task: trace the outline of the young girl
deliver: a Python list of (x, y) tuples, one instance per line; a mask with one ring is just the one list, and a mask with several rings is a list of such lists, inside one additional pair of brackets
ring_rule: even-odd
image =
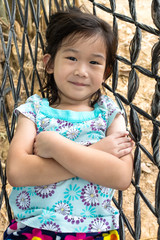
[(37, 95), (30, 96), (26, 103), (18, 107), (16, 111), (19, 115), (17, 128), (8, 153), (7, 170), (8, 181), (14, 187), (9, 200), (14, 213), (14, 219), (4, 234), (4, 239), (24, 239), (40, 240), (63, 239), (67, 240), (86, 239), (119, 239), (118, 232), (118, 211), (110, 205), (115, 189), (126, 190), (129, 186), (132, 178), (133, 164), (131, 153), (133, 144), (126, 131), (124, 119), (119, 109), (109, 97), (102, 95), (100, 89), (102, 84), (111, 74), (115, 57), (117, 41), (109, 25), (104, 21), (93, 15), (81, 12), (79, 9), (74, 8), (52, 15), (46, 32), (47, 46), (43, 60), (48, 77), (42, 90), (47, 93), (47, 98), (42, 98)]

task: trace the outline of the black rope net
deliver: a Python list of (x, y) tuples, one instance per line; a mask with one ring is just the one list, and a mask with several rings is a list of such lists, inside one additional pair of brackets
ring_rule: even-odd
[[(150, 223), (153, 219), (157, 221), (157, 228), (153, 230), (155, 239), (160, 239), (160, 168), (159, 145), (160, 83), (160, 78), (158, 69), (160, 58), (160, 42), (158, 38), (160, 34), (160, 0), (153, 0), (150, 4), (151, 13), (153, 20), (153, 27), (137, 21), (136, 0), (130, 0), (126, 1), (126, 8), (129, 14), (122, 14), (117, 12), (115, 0), (103, 1), (86, 0), (83, 4), (92, 12), (112, 22), (114, 31), (119, 34), (120, 42), (122, 48), (129, 49), (128, 55), (118, 49), (117, 59), (114, 68), (113, 76), (105, 85), (108, 94), (114, 96), (120, 107), (124, 109), (127, 125), (135, 142), (134, 160), (135, 169), (131, 187), (134, 191), (134, 198), (130, 205), (134, 207), (131, 212), (125, 212), (126, 201), (124, 202), (124, 194), (120, 190), (117, 195), (113, 200), (120, 212), (120, 239), (140, 239), (142, 226), (141, 222), (142, 206), (152, 213)], [(41, 63), (41, 57), (44, 51), (44, 33), (50, 14), (62, 8), (66, 5), (74, 4), (80, 6), (83, 2), (75, 1), (71, 2), (62, 0), (58, 2), (58, 0), (27, 0), (23, 1), (19, 0), (0, 0), (0, 145), (0, 184), (1, 188), (0, 193), (0, 224), (4, 224), (4, 219), (11, 221), (12, 215), (8, 199), (9, 193), (5, 170), (5, 165), (7, 154), (3, 150), (3, 143), (9, 144), (13, 136), (16, 125), (16, 116), (12, 114), (14, 109), (31, 95), (37, 92), (41, 85), (41, 77), (43, 77), (43, 67)], [(152, 201), (149, 200), (141, 188), (142, 156), (149, 162), (154, 166), (152, 169), (155, 182), (154, 187), (155, 191), (151, 192)], [(142, 50), (143, 36), (146, 33), (154, 37), (150, 39), (151, 50), (149, 57), (146, 53), (146, 57), (150, 59), (150, 65), (144, 68), (143, 61), (138, 62)], [(139, 97), (138, 92), (141, 85), (141, 78), (145, 78), (145, 84), (150, 83), (152, 95), (151, 103), (146, 111), (147, 102), (143, 94)], [(151, 127), (152, 133), (148, 140), (152, 149), (148, 149), (143, 140), (143, 120), (147, 121), (148, 131)], [(129, 42), (124, 36), (121, 40), (121, 33), (124, 29), (128, 29)], [(1, 211), (5, 208), (7, 216)], [(130, 216), (133, 211), (133, 217), (132, 222)], [(119, 82), (122, 82), (121, 89), (119, 87)], [(0, 231), (3, 232), (2, 226), (0, 226)], [(145, 7), (146, 1), (142, 1)], [(138, 97), (142, 101), (137, 102)], [(123, 24), (128, 24), (128, 28)], [(125, 234), (128, 230), (128, 235)]]

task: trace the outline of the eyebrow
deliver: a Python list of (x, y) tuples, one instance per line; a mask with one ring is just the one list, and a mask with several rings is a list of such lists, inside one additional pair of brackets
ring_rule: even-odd
[[(93, 53), (92, 56), (97, 58), (101, 58), (101, 59), (105, 60), (105, 58), (103, 54), (95, 53)], [(65, 48), (63, 52), (69, 52), (78, 53), (79, 51), (75, 49), (71, 48), (67, 48), (66, 50)]]
[(100, 54), (96, 53), (98, 54), (95, 53), (91, 55), (95, 56), (94, 57), (100, 58), (104, 60), (105, 60), (105, 59), (104, 55)]

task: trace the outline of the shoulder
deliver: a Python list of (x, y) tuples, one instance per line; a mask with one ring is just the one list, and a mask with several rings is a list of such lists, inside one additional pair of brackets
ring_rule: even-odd
[(112, 100), (109, 96), (105, 95), (102, 95), (99, 99), (97, 103), (95, 105), (96, 108), (99, 108), (102, 113), (102, 116), (103, 114), (105, 120), (107, 121), (107, 127), (109, 127), (111, 123), (112, 123), (115, 118), (117, 114), (122, 114), (122, 112), (119, 107), (116, 103), (116, 102)]
[(20, 106), (15, 109), (14, 113), (17, 115), (19, 115), (19, 113), (20, 113), (27, 117), (34, 122), (35, 122), (36, 116), (39, 111), (39, 110), (42, 106), (44, 101), (44, 104), (49, 104), (47, 99), (44, 99), (39, 96), (40, 95), (35, 94), (31, 96), (26, 100), (26, 102), (25, 103), (20, 105)]
[(102, 95), (99, 99), (97, 103), (94, 105), (99, 108), (103, 111), (109, 112), (110, 114), (116, 110), (120, 111), (119, 107), (118, 106), (110, 97), (106, 95)]
[(17, 110), (25, 108), (25, 109), (30, 108), (39, 109), (39, 108), (42, 104), (43, 102), (49, 104), (48, 100), (45, 98), (43, 98), (36, 94), (35, 94), (31, 96), (26, 100), (26, 101), (25, 103), (20, 105), (17, 109)]
[(33, 104), (37, 102), (41, 103), (43, 99), (43, 97), (42, 99), (39, 95), (35, 94), (31, 96), (26, 100), (25, 104), (26, 103), (32, 103)]

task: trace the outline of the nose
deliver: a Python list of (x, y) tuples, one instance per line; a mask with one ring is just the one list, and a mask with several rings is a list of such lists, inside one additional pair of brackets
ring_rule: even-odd
[(85, 64), (77, 64), (77, 65), (74, 71), (74, 75), (77, 76), (81, 77), (82, 78), (87, 78), (88, 77), (88, 73), (87, 68)]

